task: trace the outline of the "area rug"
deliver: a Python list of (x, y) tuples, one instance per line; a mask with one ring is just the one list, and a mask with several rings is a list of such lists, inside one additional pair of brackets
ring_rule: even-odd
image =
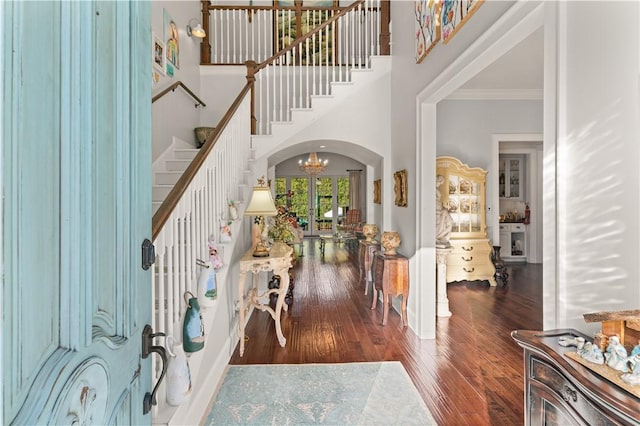
[(206, 419), (206, 425), (401, 425), (437, 425), (404, 368), (400, 362), (376, 362), (370, 363), (230, 366), (215, 399), (212, 409)]

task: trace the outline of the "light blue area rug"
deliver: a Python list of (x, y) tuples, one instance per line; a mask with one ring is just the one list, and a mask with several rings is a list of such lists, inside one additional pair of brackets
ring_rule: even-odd
[(211, 411), (206, 420), (206, 425), (359, 425), (437, 425), (432, 416), (404, 368), (400, 362), (365, 363), (230, 366), (218, 392)]

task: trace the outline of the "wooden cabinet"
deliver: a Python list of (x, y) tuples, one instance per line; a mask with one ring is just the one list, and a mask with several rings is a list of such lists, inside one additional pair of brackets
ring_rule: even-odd
[(406, 309), (409, 285), (408, 259), (401, 254), (389, 255), (381, 251), (377, 251), (374, 255), (372, 267), (373, 281), (373, 295), (372, 310), (376, 308), (379, 289), (383, 294), (383, 319), (382, 324), (386, 326), (391, 296), (395, 296), (402, 295), (402, 303), (401, 307), (403, 324), (404, 326), (408, 325)]
[(640, 425), (640, 399), (564, 355), (567, 352), (575, 352), (576, 347), (564, 347), (558, 344), (560, 337), (573, 337), (580, 336), (591, 342), (589, 337), (575, 330), (553, 330), (542, 332), (517, 330), (512, 333), (512, 337), (524, 350), (525, 399), (525, 425)]
[(438, 187), (443, 205), (448, 206), (453, 223), (450, 239), (452, 251), (447, 260), (447, 282), (467, 280), (487, 280), (492, 286), (496, 285), (495, 276), (495, 268), (491, 260), (492, 248), (486, 232), (485, 199), (486, 171), (480, 168), (472, 168), (453, 157), (438, 157), (436, 161), (436, 174), (445, 177), (445, 183)]
[(499, 167), (498, 171), (499, 187), (499, 197), (522, 200), (523, 198), (522, 188), (523, 190), (524, 164), (524, 157), (521, 155), (515, 155), (501, 154), (499, 157)]
[(500, 235), (501, 257), (507, 261), (527, 261), (527, 225), (520, 223), (500, 223)]

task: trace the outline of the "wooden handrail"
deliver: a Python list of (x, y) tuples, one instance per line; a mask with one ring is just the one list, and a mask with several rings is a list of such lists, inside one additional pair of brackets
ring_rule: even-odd
[(341, 9), (340, 12), (325, 21), (316, 27), (311, 31), (297, 38), (286, 48), (281, 50), (269, 58), (257, 65), (254, 71), (254, 73), (274, 62), (277, 59), (283, 56), (297, 47), (303, 42), (311, 38), (316, 34), (322, 31), (327, 27), (349, 12), (365, 2), (365, 0), (357, 0), (349, 6)]
[(206, 104), (197, 96), (181, 81), (177, 81), (156, 95), (152, 99), (152, 103), (153, 103), (162, 97), (166, 94), (175, 90), (179, 86), (183, 88), (193, 99), (197, 101), (195, 105), (196, 108), (201, 105), (206, 107)]
[(191, 182), (209, 154), (215, 145), (220, 135), (229, 123), (231, 119), (240, 106), (244, 98), (251, 88), (251, 84), (247, 83), (234, 101), (229, 109), (216, 126), (214, 131), (210, 134), (206, 141), (172, 189), (164, 201), (154, 215), (152, 221), (152, 239), (155, 240), (178, 203), (185, 191), (187, 187)]

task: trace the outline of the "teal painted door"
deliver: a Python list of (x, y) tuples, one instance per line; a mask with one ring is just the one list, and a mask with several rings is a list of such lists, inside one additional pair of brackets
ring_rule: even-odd
[(141, 245), (144, 238), (150, 238), (151, 200), (150, 192), (151, 128), (150, 2), (45, 1), (37, 2), (0, 2), (3, 83), (1, 107), (2, 159), (2, 306), (2, 424), (150, 424), (150, 414), (142, 415), (143, 395), (150, 390), (150, 358), (141, 359), (141, 335), (144, 325), (151, 322), (151, 272), (141, 269)]

